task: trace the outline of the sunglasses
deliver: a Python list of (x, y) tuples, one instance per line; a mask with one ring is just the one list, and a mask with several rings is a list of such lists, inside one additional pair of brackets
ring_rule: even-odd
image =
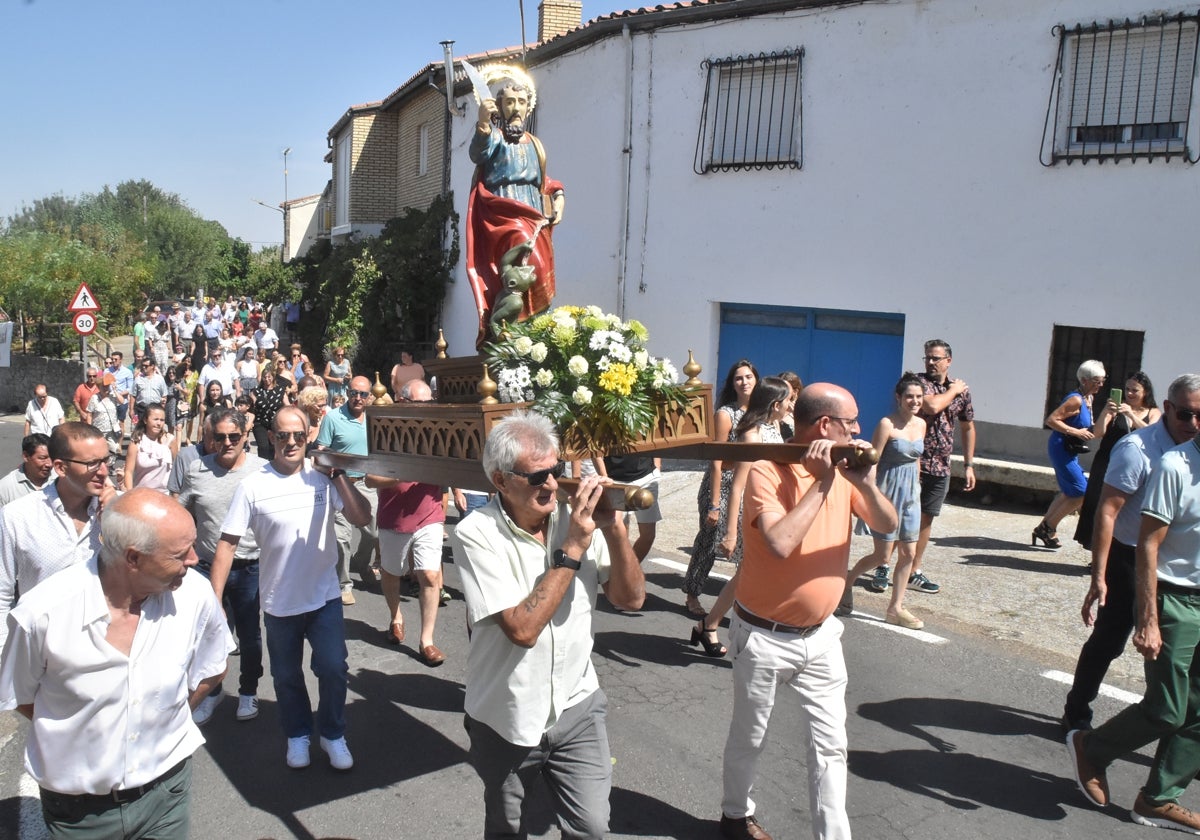
[(565, 469), (565, 462), (559, 459), (553, 467), (531, 472), (525, 472), (513, 470), (508, 470), (509, 474), (519, 476), (525, 478), (531, 487), (538, 487), (544, 485), (551, 475), (557, 479), (563, 476)]
[(276, 442), (285, 443), (292, 441), (299, 443), (305, 443), (307, 434), (303, 431), (277, 431), (272, 434)]
[(347, 393), (348, 398), (360, 398), (365, 399), (370, 396), (370, 392), (361, 390), (349, 389), (348, 388)]
[(214, 433), (213, 437), (215, 441), (220, 443), (239, 444), (243, 439), (245, 434), (239, 433)]
[(1185, 423), (1190, 423), (1194, 420), (1200, 419), (1200, 412), (1183, 409), (1175, 409), (1174, 414), (1175, 418), (1180, 422)]

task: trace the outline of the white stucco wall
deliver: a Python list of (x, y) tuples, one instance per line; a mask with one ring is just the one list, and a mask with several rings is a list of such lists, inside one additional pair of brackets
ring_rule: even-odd
[[(1162, 391), (1175, 374), (1200, 367), (1190, 345), (1189, 302), (1200, 241), (1193, 231), (1200, 170), (1181, 161), (1042, 166), (1038, 158), (1058, 44), (1051, 27), (1164, 12), (1133, 0), (1021, 0), (976, 4), (952, 0), (896, 0), (835, 9), (777, 14), (607, 38), (532, 68), (539, 96), (537, 129), (548, 151), (550, 172), (567, 185), (566, 219), (555, 233), (559, 303), (592, 303), (643, 320), (651, 329), (653, 349), (682, 363), (691, 347), (710, 381), (716, 377), (719, 302), (759, 303), (904, 313), (906, 367), (918, 368), (923, 340), (941, 336), (955, 347), (954, 373), (970, 382), (979, 420), (1036, 431), (1041, 425), (1053, 324), (1146, 331), (1143, 365)], [(803, 170), (694, 174), (693, 158), (705, 86), (703, 59), (803, 47)], [(452, 354), (471, 344), (476, 318), (464, 275), (451, 294), (446, 316)], [(463, 220), (470, 169), (465, 146), (474, 122), (473, 102), (464, 119), (454, 120), (453, 181)], [(632, 130), (628, 179), (624, 159), (625, 78), (632, 60)], [(1196, 105), (1192, 105), (1191, 144), (1196, 148)], [(622, 250), (627, 251), (625, 283), (620, 285)]]

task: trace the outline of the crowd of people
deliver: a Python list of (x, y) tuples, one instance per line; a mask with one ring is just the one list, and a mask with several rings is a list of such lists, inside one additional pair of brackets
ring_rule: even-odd
[[(141, 826), (121, 836), (185, 837), (190, 757), (223, 699), (226, 656), (240, 653), (235, 719), (256, 718), (265, 639), (290, 769), (308, 767), (314, 739), (335, 771), (353, 768), (345, 715), (349, 665), (342, 615), (355, 601), (351, 572), (380, 583), (386, 606), (384, 642), (412, 644), (428, 668), (446, 661), (434, 638), (441, 602), (446, 487), (316, 465), (316, 451), (365, 456), (370, 384), (335, 347), (320, 377), (299, 344), (284, 355), (251, 339), (227, 355), (218, 330), (215, 347), (204, 337), (198, 374), (187, 351), (164, 378), (144, 347), (127, 368), (119, 352), (88, 375), (73, 397), (76, 421), (39, 384), (27, 411), (21, 465), (0, 480), (0, 704), (32, 719), (26, 764), (42, 788), (43, 812), (52, 832), (85, 817), (98, 837), (114, 824)], [(864, 447), (854, 395), (832, 383), (803, 383), (791, 372), (766, 377), (746, 358), (730, 366), (719, 395), (714, 439), (804, 446), (786, 461), (715, 461), (699, 481), (697, 534), (684, 583), (684, 609), (696, 618), (689, 640), (711, 658), (733, 654), (733, 708), (724, 754), (720, 831), (725, 838), (769, 840), (751, 796), (778, 685), (794, 689), (803, 709), (814, 836), (848, 839), (845, 668), (838, 617), (852, 613), (855, 586), (892, 591), (884, 620), (907, 629), (924, 625), (903, 603), (907, 591), (934, 595), (941, 589), (921, 569), (925, 548), (948, 491), (956, 428), (961, 431), (965, 490), (974, 489), (975, 415), (967, 383), (950, 377), (951, 345), (935, 338), (924, 345), (924, 372), (904, 374), (894, 386), (895, 407), (873, 430), (878, 465), (852, 455)], [(636, 514), (637, 533), (602, 502), (602, 484), (614, 480), (656, 489), (661, 464), (651, 455), (611, 455), (574, 462), (577, 483), (563, 503), (558, 480), (568, 470), (549, 420), (518, 410), (490, 431), (481, 457), (493, 494), (448, 488), (461, 517), (449, 540), (462, 581), (470, 640), (464, 704), (471, 762), (484, 784), (485, 837), (518, 836), (523, 827), (525, 790), (535, 775), (549, 784), (564, 837), (602, 837), (607, 830), (611, 767), (605, 724), (606, 701), (591, 661), (593, 615), (600, 590), (617, 610), (639, 610), (645, 597), (644, 561), (662, 513), (656, 504)], [(1079, 510), (1078, 540), (1092, 551), (1092, 583), (1080, 614), (1095, 629), (1083, 649), (1062, 718), (1072, 769), (1083, 793), (1098, 806), (1110, 801), (1104, 768), (1119, 756), (1161, 738), (1159, 753), (1131, 814), (1138, 823), (1200, 831), (1200, 816), (1177, 804), (1186, 783), (1199, 772), (1200, 680), (1189, 667), (1200, 640), (1200, 471), (1190, 445), (1200, 427), (1200, 374), (1177, 377), (1159, 409), (1149, 377), (1135, 371), (1093, 416), (1092, 404), (1108, 374), (1091, 359), (1078, 370), (1079, 386), (1047, 418), (1048, 450), (1061, 490), (1033, 538), (1054, 549), (1060, 519)], [(1093, 731), (1091, 707), (1109, 665), (1131, 636), (1147, 658), (1147, 698)], [(434, 399), (421, 365), (405, 352), (389, 377), (398, 402), (421, 403)], [(698, 598), (716, 559), (733, 562), (737, 570), (709, 609)], [(153, 667), (157, 708), (127, 715), (143, 690), (127, 674)], [(1067, 442), (1102, 441), (1088, 478)], [(408, 631), (400, 599), (407, 581), (419, 609), (419, 630)], [(319, 689), (315, 711), (302, 673), (305, 642)], [(861, 558), (850, 557), (853, 520), (873, 549)], [(131, 734), (154, 742), (117, 750)], [(728, 648), (717, 636), (728, 615)], [(97, 761), (77, 744), (96, 745)]]

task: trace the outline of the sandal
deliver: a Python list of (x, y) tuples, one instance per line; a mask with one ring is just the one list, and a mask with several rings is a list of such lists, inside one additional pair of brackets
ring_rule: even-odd
[(1032, 531), (1032, 537), (1031, 544), (1035, 546), (1040, 539), (1047, 548), (1056, 549), (1061, 547), (1061, 542), (1057, 537), (1055, 532), (1044, 520)]
[[(701, 645), (704, 650), (704, 655), (713, 658), (721, 658), (727, 654), (727, 649), (716, 637), (717, 630), (704, 628), (702, 621), (692, 628), (690, 643), (693, 646)], [(709, 634), (713, 636), (714, 641), (709, 641)]]
[(692, 616), (702, 618), (707, 617), (708, 611), (702, 605), (696, 596), (688, 595), (685, 601), (685, 610)]

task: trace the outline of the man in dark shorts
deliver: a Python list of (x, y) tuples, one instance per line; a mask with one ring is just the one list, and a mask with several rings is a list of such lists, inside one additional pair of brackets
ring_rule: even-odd
[[(917, 374), (924, 382), (925, 396), (920, 415), (927, 423), (923, 454), (920, 461), (921, 507), (921, 521), (912, 573), (907, 584), (910, 589), (935, 595), (941, 588), (922, 572), (922, 562), (929, 540), (933, 519), (939, 515), (948, 491), (951, 472), (950, 461), (954, 446), (954, 425), (956, 418), (961, 426), (965, 476), (965, 491), (973, 491), (976, 482), (973, 464), (975, 445), (974, 410), (967, 383), (960, 379), (950, 379), (947, 375), (952, 362), (952, 349), (946, 341), (934, 338), (923, 345), (925, 372)], [(877, 567), (867, 587), (882, 593), (887, 588), (889, 568), (885, 565)]]

